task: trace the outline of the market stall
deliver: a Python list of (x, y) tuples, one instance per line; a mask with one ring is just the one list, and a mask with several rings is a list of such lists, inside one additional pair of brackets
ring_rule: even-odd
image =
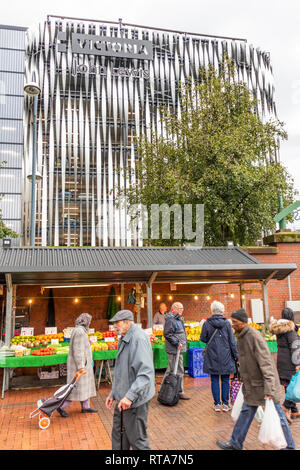
[[(100, 284), (110, 285), (117, 284), (146, 284), (146, 298), (140, 299), (139, 308), (142, 300), (146, 302), (148, 327), (152, 326), (153, 311), (152, 292), (153, 283), (211, 283), (237, 283), (242, 293), (243, 284), (254, 284), (258, 282), (261, 286), (261, 298), (263, 302), (263, 319), (268, 324), (269, 318), (267, 284), (271, 279), (281, 281), (298, 268), (295, 264), (262, 264), (238, 247), (203, 248), (167, 247), (110, 248), (100, 247), (13, 247), (0, 249), (1, 266), (0, 273), (0, 283), (5, 286), (5, 301), (4, 330), (5, 346), (0, 358), (0, 367), (4, 370), (2, 394), (8, 389), (9, 369), (17, 367), (40, 367), (67, 363), (67, 355), (66, 351), (37, 355), (31, 353), (34, 348), (47, 348), (47, 346), (26, 346), (17, 354), (8, 351), (14, 330), (16, 296), (15, 289), (27, 286), (37, 286), (42, 289), (58, 287), (76, 287)], [(163, 340), (153, 343), (153, 352), (154, 364), (157, 369), (167, 367)], [(117, 352), (107, 345), (107, 350), (99, 350), (92, 345), (94, 360), (106, 360), (116, 357)], [(189, 331), (187, 335), (190, 349), (198, 343), (199, 339)], [(54, 319), (48, 315), (48, 324)], [(95, 343), (105, 342), (96, 338)], [(62, 343), (61, 338), (54, 338)], [(125, 297), (122, 297), (120, 308)], [(57, 314), (54, 322), (58, 321)]]

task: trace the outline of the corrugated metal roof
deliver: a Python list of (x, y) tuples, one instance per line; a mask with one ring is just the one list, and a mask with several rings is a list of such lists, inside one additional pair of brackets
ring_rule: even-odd
[(5, 283), (5, 274), (12, 273), (12, 283), (19, 284), (28, 284), (53, 285), (59, 283), (66, 284), (71, 282), (75, 284), (105, 282), (115, 283), (120, 282), (148, 282), (153, 272), (157, 273), (155, 282), (196, 281), (202, 282), (223, 280), (234, 282), (250, 280), (265, 280), (271, 278), (280, 280), (285, 278), (298, 267), (294, 264), (263, 264), (241, 249), (236, 247), (230, 248), (223, 247), (213, 248), (142, 247), (136, 248), (94, 248), (86, 247), (82, 248), (58, 247), (14, 247), (0, 250), (0, 283)]
[(55, 270), (59, 269), (81, 271), (92, 270), (103, 270), (120, 269), (124, 270), (157, 268), (158, 271), (167, 267), (196, 267), (200, 265), (231, 265), (258, 264), (257, 260), (239, 248), (186, 248), (167, 247), (115, 248), (59, 248), (47, 248), (14, 247), (7, 249), (1, 249), (0, 254), (0, 270), (3, 272), (29, 270)]

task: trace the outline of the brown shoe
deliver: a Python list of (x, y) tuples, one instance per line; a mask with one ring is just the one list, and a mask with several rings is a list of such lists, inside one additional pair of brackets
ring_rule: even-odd
[(179, 394), (179, 399), (185, 400), (189, 400), (190, 398), (191, 397), (187, 397), (185, 394), (181, 394), (180, 396)]

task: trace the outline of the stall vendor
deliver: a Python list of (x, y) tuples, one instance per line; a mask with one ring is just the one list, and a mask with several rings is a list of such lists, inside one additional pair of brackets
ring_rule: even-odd
[(165, 315), (168, 309), (167, 310), (167, 305), (163, 302), (161, 302), (159, 306), (159, 308), (158, 312), (156, 312), (153, 318), (153, 325), (161, 325), (165, 326)]

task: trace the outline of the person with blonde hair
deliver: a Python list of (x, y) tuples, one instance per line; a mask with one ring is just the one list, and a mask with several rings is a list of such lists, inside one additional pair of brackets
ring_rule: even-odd
[[(213, 301), (211, 305), (212, 316), (207, 319), (203, 325), (200, 340), (207, 345), (204, 359), (203, 370), (204, 373), (210, 374), (211, 378), (211, 388), (214, 401), (213, 409), (217, 412), (223, 411), (228, 412), (231, 408), (229, 403), (230, 381), (229, 383), (230, 375), (236, 372), (236, 364), (238, 361), (238, 353), (236, 343), (231, 326), (228, 320), (223, 316), (225, 308), (221, 302), (217, 301)], [(220, 378), (221, 380), (221, 398), (220, 395)]]

